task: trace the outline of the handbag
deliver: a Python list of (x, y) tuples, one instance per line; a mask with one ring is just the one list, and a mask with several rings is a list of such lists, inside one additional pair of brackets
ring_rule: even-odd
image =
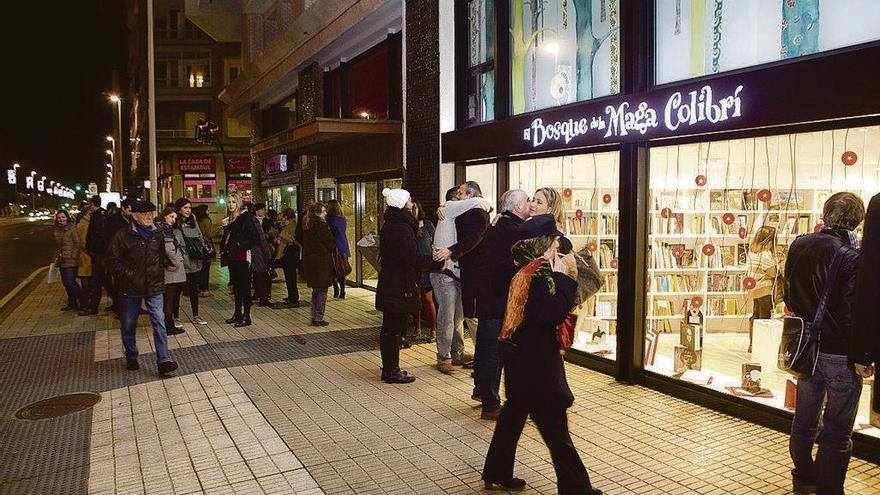
[(845, 245), (839, 248), (834, 257), (829, 272), (813, 321), (808, 323), (799, 317), (786, 317), (783, 321), (783, 330), (779, 348), (777, 366), (780, 370), (788, 372), (797, 378), (807, 378), (813, 374), (817, 365), (821, 334), (821, 326), (827, 310), (827, 306), (836, 281), (846, 247)]
[(216, 252), (212, 242), (208, 241), (202, 241), (202, 239), (185, 236), (183, 235), (186, 246), (187, 252), (190, 258), (196, 260), (211, 260), (216, 256)]
[(338, 248), (335, 248), (333, 255), (333, 263), (336, 279), (343, 279), (347, 277), (352, 271), (352, 267), (349, 262), (347, 257), (342, 254)]

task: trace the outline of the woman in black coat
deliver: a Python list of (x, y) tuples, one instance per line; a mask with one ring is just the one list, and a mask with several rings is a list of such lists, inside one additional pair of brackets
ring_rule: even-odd
[[(552, 222), (546, 222), (538, 232), (530, 232), (531, 228), (521, 229), (522, 234), (538, 236), (516, 243), (512, 250), (518, 266), (539, 266), (534, 273), (521, 270), (512, 282), (503, 328), (499, 337), (502, 341), (502, 357), (505, 373), (506, 404), (501, 411), (487, 455), (482, 477), (488, 490), (518, 490), (525, 487), (526, 481), (513, 477), (516, 448), (527, 418), (531, 416), (550, 451), (557, 477), (558, 493), (569, 495), (602, 495), (591, 487), (589, 476), (572, 441), (568, 428), (566, 409), (573, 404), (574, 397), (567, 383), (557, 328), (574, 305), (577, 289), (575, 260), (573, 254), (557, 255), (561, 234)], [(519, 316), (511, 318), (512, 313)]]
[(251, 294), (251, 263), (254, 257), (252, 250), (261, 250), (264, 243), (259, 225), (254, 216), (249, 212), (241, 210), (241, 201), (238, 195), (233, 194), (228, 197), (228, 207), (229, 216), (222, 221), (223, 229), (223, 236), (221, 240), (221, 263), (228, 267), (234, 291), (235, 307), (235, 314), (225, 322), (236, 327), (242, 327), (251, 325), (250, 311), (252, 303)]
[(435, 263), (430, 255), (420, 254), (416, 239), (418, 228), (418, 221), (412, 213), (412, 203), (409, 193), (402, 189), (383, 189), (387, 207), (384, 214), (384, 222), (380, 230), (379, 260), (381, 264), (376, 295), (376, 308), (384, 313), (380, 337), (380, 347), (382, 359), (382, 380), (387, 383), (412, 383), (416, 378), (401, 371), (399, 367), (399, 356), (401, 335), (405, 332), (409, 315), (414, 314), (420, 307), (417, 283), (420, 270), (438, 268), (441, 263)]

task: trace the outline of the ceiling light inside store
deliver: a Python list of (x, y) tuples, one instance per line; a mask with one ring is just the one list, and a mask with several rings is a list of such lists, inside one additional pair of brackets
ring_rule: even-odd
[(554, 54), (558, 53), (560, 49), (560, 45), (556, 42), (548, 42), (545, 46), (545, 50), (550, 53)]

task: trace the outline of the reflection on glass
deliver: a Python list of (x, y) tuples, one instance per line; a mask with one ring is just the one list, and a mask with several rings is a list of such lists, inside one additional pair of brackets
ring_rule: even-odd
[[(355, 221), (356, 217), (355, 187), (355, 183), (345, 183), (339, 185), (339, 201), (343, 214), (346, 219), (346, 234), (349, 244), (350, 252), (354, 254), (356, 250), (355, 246), (358, 239), (356, 237), (356, 225)], [(353, 270), (346, 279), (352, 282), (356, 282), (357, 270)]]
[[(866, 204), (880, 189), (880, 127), (869, 127), (655, 148), (651, 149), (649, 259), (645, 356), (646, 369), (780, 408), (792, 405), (794, 387), (789, 375), (777, 369), (777, 355), (782, 329), (782, 281), (788, 247), (798, 235), (812, 233), (820, 223), (824, 202), (833, 192), (848, 191), (861, 195)], [(856, 425), (868, 425), (870, 387), (863, 392)], [(880, 436), (879, 428), (864, 428), (865, 433)]]
[(603, 286), (598, 293), (580, 305), (573, 348), (611, 359), (616, 359), (617, 270), (619, 210), (618, 206), (619, 184), (619, 152), (604, 153), (511, 162), (509, 178), (511, 189), (522, 189), (532, 196), (538, 188), (548, 187), (557, 189), (563, 202), (566, 236), (572, 243), (576, 251), (586, 248), (598, 264), (603, 281)]
[[(360, 219), (361, 225), (361, 232), (365, 235), (372, 232), (378, 235), (379, 231), (379, 217), (380, 213), (384, 208), (384, 203), (380, 205), (378, 200), (382, 198), (378, 190), (379, 183), (375, 182), (368, 182), (363, 184), (364, 188), (364, 208), (363, 213)], [(362, 278), (362, 285), (369, 287), (376, 288), (378, 273), (377, 269), (371, 261), (375, 257), (361, 253), (361, 260), (363, 273)]]

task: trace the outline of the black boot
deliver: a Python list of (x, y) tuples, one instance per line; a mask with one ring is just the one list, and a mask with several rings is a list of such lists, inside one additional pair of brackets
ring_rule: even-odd
[(393, 384), (404, 384), (411, 383), (415, 381), (415, 377), (407, 374), (406, 372), (402, 371), (399, 368), (387, 373), (383, 369), (382, 377), (382, 381), (386, 383)]
[(225, 320), (225, 323), (229, 324), (233, 324), (237, 323), (242, 320), (242, 318), (240, 314), (236, 313), (231, 317)]

